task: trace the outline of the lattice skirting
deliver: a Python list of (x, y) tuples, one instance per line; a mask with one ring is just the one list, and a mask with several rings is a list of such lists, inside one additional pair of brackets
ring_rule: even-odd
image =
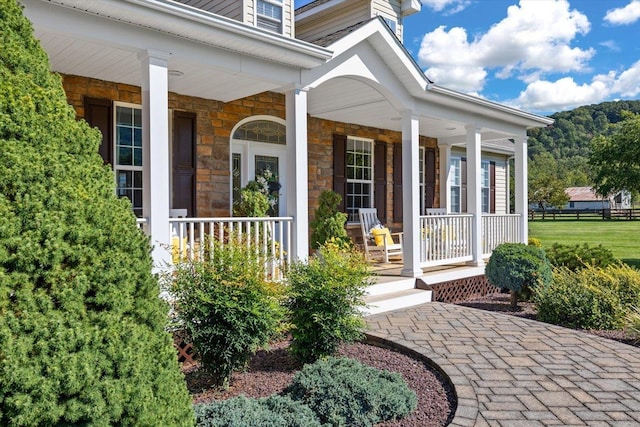
[(470, 277), (431, 285), (427, 285), (433, 292), (433, 300), (438, 302), (455, 303), (464, 301), (499, 291), (499, 289), (490, 284), (484, 275)]
[(193, 347), (191, 343), (187, 341), (184, 335), (181, 331), (177, 331), (173, 333), (174, 345), (177, 351), (178, 362), (179, 361), (183, 367), (187, 367), (195, 363), (194, 360), (194, 351)]

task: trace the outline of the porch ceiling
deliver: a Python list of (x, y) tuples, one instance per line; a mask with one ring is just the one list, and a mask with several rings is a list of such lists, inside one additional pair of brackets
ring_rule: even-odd
[(25, 7), (25, 13), (34, 25), (35, 34), (48, 54), (53, 71), (139, 86), (142, 78), (141, 63), (137, 56), (140, 51), (154, 50), (170, 54), (169, 69), (178, 71), (182, 75), (169, 77), (169, 91), (226, 102), (262, 92), (290, 87), (298, 81), (301, 68), (322, 64), (330, 55), (328, 50), (279, 36), (262, 34), (262, 39), (253, 29), (231, 20), (211, 14), (194, 13), (188, 7), (148, 0), (134, 2), (105, 0), (88, 2), (74, 0), (62, 1), (21, 0)]

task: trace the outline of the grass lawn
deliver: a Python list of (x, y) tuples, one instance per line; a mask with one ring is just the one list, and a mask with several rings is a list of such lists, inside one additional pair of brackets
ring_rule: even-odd
[(566, 244), (578, 244), (587, 243), (591, 246), (601, 244), (612, 251), (614, 256), (633, 266), (640, 268), (640, 221), (633, 221), (617, 220), (607, 221), (595, 220), (541, 220), (529, 221), (529, 235), (541, 240), (543, 247), (549, 247), (555, 242)]

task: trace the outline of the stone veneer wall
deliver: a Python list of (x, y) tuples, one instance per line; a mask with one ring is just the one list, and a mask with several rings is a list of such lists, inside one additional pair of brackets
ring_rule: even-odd
[[(230, 215), (230, 175), (229, 166), (230, 132), (240, 120), (256, 115), (269, 115), (285, 119), (285, 95), (269, 92), (226, 103), (218, 101), (182, 95), (169, 92), (169, 109), (192, 112), (197, 114), (197, 213), (199, 217), (212, 216), (225, 217)], [(333, 144), (332, 137), (334, 133), (373, 139), (387, 142), (387, 219), (393, 221), (393, 144), (401, 144), (401, 132), (335, 122), (309, 117), (308, 121), (309, 189), (309, 215), (311, 220), (321, 191), (333, 188)], [(78, 118), (84, 118), (84, 97), (101, 98), (122, 102), (141, 104), (141, 89), (135, 86), (70, 75), (63, 75), (63, 83), (69, 103), (74, 107)], [(420, 136), (420, 144), (436, 148), (436, 139)], [(439, 183), (436, 182), (436, 201), (439, 201)], [(401, 228), (401, 223), (390, 223), (393, 228)], [(436, 149), (436, 167), (439, 165)], [(437, 181), (440, 174), (436, 169)]]

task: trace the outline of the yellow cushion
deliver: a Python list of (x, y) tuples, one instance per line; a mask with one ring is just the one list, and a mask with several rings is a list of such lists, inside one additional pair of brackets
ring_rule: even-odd
[(376, 246), (384, 246), (385, 240), (387, 246), (395, 244), (392, 238), (388, 228), (375, 228), (371, 230), (371, 234), (373, 235)]
[(180, 240), (178, 236), (173, 236), (171, 242), (172, 256), (172, 260), (174, 264), (187, 260), (187, 239), (185, 236), (182, 240), (182, 246), (180, 249)]

